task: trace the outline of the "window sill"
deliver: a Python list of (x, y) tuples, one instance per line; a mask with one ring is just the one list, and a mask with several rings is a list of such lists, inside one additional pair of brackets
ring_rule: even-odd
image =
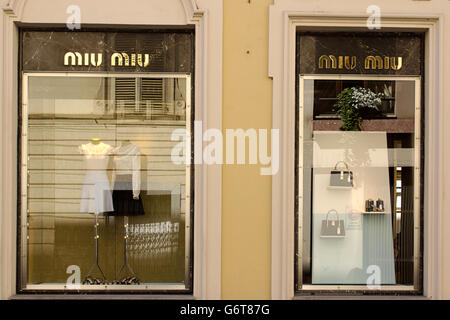
[(308, 296), (304, 295), (300, 296), (296, 295), (292, 300), (430, 300), (433, 298), (423, 296), (407, 295), (402, 295), (398, 296), (388, 295), (385, 296), (381, 295), (363, 295), (365, 296), (357, 295), (341, 295), (343, 296), (335, 295), (327, 295), (319, 296), (321, 295)]

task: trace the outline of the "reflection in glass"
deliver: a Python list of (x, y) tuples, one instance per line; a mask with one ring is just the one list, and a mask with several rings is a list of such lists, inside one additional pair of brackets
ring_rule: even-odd
[(336, 111), (334, 106), (337, 101), (338, 94), (345, 88), (358, 87), (369, 89), (375, 93), (382, 93), (383, 95), (381, 106), (379, 106), (380, 113), (367, 115), (367, 118), (372, 118), (375, 116), (383, 118), (384, 117), (391, 117), (395, 116), (395, 99), (396, 95), (395, 90), (395, 82), (391, 81), (355, 80), (316, 80), (314, 87), (314, 98), (315, 102), (314, 113), (315, 118), (336, 118)]
[(26, 97), (28, 101), (23, 130), (27, 132), (25, 163), (28, 173), (22, 182), (27, 186), (27, 203), (23, 213), (26, 258), (23, 262), (26, 267), (22, 279), (24, 287), (63, 288), (70, 274), (66, 273), (68, 266), (80, 266), (82, 290), (100, 284), (126, 289), (131, 285), (150, 285), (165, 289), (189, 289), (190, 283), (187, 260), (189, 244), (184, 232), (189, 224), (189, 189), (190, 167), (174, 164), (171, 160), (171, 150), (177, 142), (171, 140), (172, 131), (179, 129), (188, 129), (190, 80), (188, 76), (147, 77), (143, 78), (50, 75), (46, 76), (29, 76)]

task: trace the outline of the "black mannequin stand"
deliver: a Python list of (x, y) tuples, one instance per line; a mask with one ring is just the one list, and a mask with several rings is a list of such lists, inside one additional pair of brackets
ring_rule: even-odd
[[(124, 262), (120, 269), (115, 278), (114, 283), (119, 284), (139, 284), (139, 281), (135, 273), (132, 268), (128, 262), (127, 255), (127, 244), (129, 236), (129, 231), (128, 217), (124, 215), (124, 229), (125, 233), (124, 238)], [(121, 281), (118, 280), (121, 274), (124, 270), (124, 269), (128, 269), (128, 270), (131, 274), (132, 275), (125, 278)]]
[[(99, 240), (98, 227), (99, 227), (98, 218), (98, 213), (95, 213), (94, 216), (94, 262), (89, 271), (88, 274), (83, 282), (83, 284), (104, 284), (107, 282), (106, 277), (104, 273), (99, 264), (99, 259), (98, 261), (99, 256), (98, 251), (99, 253), (99, 248), (98, 244)], [(97, 268), (100, 272), (103, 278), (103, 280), (96, 278), (92, 278), (91, 275), (95, 268)]]

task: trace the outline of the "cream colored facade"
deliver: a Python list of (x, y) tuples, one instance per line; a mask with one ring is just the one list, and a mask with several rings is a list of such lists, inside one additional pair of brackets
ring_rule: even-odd
[(450, 65), (445, 57), (450, 53), (450, 42), (445, 39), (450, 32), (450, 0), (415, 1), (411, 0), (387, 1), (346, 0), (341, 2), (326, 0), (131, 0), (125, 5), (121, 1), (23, 0), (3, 0), (0, 24), (0, 65), (1, 139), (0, 298), (7, 299), (16, 294), (16, 227), (17, 206), (18, 58), (18, 29), (19, 25), (65, 24), (67, 17), (66, 8), (73, 3), (82, 7), (82, 24), (125, 26), (196, 25), (196, 119), (203, 121), (204, 127), (222, 130), (239, 128), (280, 129), (280, 170), (275, 176), (261, 176), (259, 165), (198, 166), (196, 171), (195, 202), (196, 224), (194, 246), (194, 297), (200, 299), (294, 299), (294, 230), (293, 147), (293, 115), (295, 104), (295, 31), (297, 27), (331, 29), (337, 28), (365, 30), (368, 5), (378, 5), (381, 10), (381, 30), (426, 31), (425, 47), (425, 112), (424, 245), (424, 296), (434, 299), (450, 299), (450, 277), (446, 271), (450, 268), (450, 236), (446, 230), (450, 227), (448, 190), (450, 178), (447, 164), (450, 160), (450, 149), (446, 142), (450, 135), (450, 130), (446, 124), (450, 117), (447, 106), (450, 101), (450, 91), (445, 89), (450, 83)]

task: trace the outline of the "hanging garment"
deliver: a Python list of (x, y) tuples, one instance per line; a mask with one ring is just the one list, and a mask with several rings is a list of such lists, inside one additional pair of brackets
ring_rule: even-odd
[(140, 171), (141, 167), (140, 150), (136, 145), (129, 143), (121, 145), (114, 150), (115, 181), (114, 185), (113, 198), (114, 212), (110, 213), (110, 215), (119, 216), (131, 216), (144, 215), (145, 213), (140, 195), (141, 183)]
[(141, 158), (141, 152), (139, 148), (135, 145), (131, 143), (126, 143), (128, 144), (123, 144), (118, 147), (114, 149), (114, 159), (115, 175), (132, 175), (132, 187), (133, 195), (136, 199), (139, 197), (141, 185)]
[(113, 201), (114, 211), (108, 214), (114, 216), (133, 216), (144, 215), (145, 213), (143, 206), (141, 197), (138, 194), (138, 198), (134, 197), (132, 189), (132, 175), (117, 175), (115, 179), (114, 188), (112, 195)]
[(79, 146), (80, 153), (84, 155), (84, 159), (86, 172), (81, 195), (80, 212), (99, 213), (109, 212), (114, 211), (111, 193), (110, 182), (108, 178), (106, 170), (108, 166), (109, 158), (114, 149), (109, 145), (102, 142), (96, 144), (90, 143)]

